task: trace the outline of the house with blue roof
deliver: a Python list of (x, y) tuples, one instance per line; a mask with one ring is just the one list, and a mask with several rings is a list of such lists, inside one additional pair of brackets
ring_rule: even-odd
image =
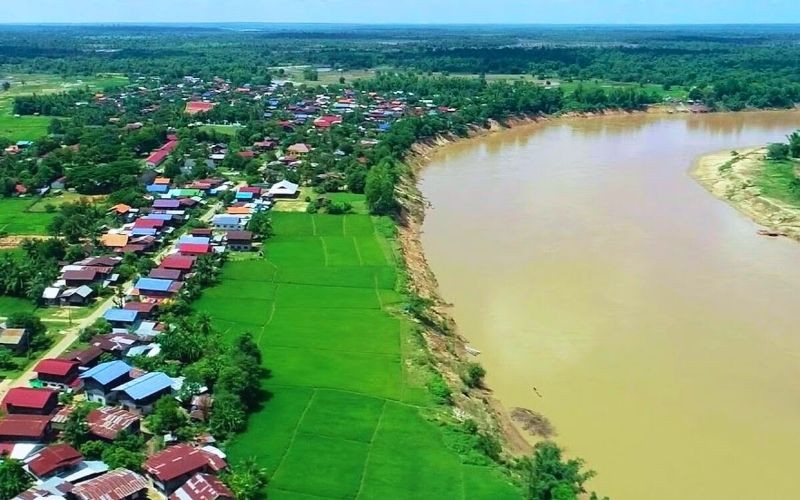
[(170, 190), (168, 185), (160, 184), (151, 184), (146, 186), (146, 191), (149, 193), (166, 193)]
[(140, 295), (152, 297), (168, 297), (180, 290), (182, 283), (174, 280), (152, 278), (142, 277), (144, 278), (139, 278), (134, 287), (138, 291)]
[(249, 219), (236, 215), (230, 215), (220, 214), (213, 217), (212, 224), (215, 229), (222, 230), (244, 230)]
[(169, 376), (162, 372), (151, 372), (139, 377), (131, 380), (114, 388), (115, 396), (120, 405), (126, 409), (132, 411), (142, 414), (148, 414), (152, 412), (155, 402), (163, 396), (171, 394), (174, 381)]
[(132, 367), (123, 361), (117, 360), (99, 364), (78, 376), (83, 380), (85, 394), (88, 401), (100, 403), (104, 405), (108, 404), (114, 401), (115, 394), (112, 389), (125, 383), (131, 380), (130, 374)]
[(139, 319), (139, 312), (134, 310), (129, 310), (118, 308), (113, 308), (108, 310), (104, 313), (103, 318), (110, 322), (113, 327), (122, 328), (129, 328), (135, 325)]
[(237, 191), (235, 195), (235, 199), (238, 200), (252, 200), (254, 197), (254, 193), (250, 192)]
[(198, 244), (203, 245), (210, 244), (210, 238), (206, 237), (193, 236), (189, 235), (182, 235), (178, 241), (178, 245), (183, 244)]

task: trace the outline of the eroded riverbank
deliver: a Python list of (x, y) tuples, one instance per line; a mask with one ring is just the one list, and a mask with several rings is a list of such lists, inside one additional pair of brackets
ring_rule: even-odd
[(798, 291), (800, 251), (793, 242), (757, 237), (757, 226), (710, 196), (685, 173), (697, 157), (712, 151), (776, 141), (800, 124), (800, 114), (788, 112), (695, 116), (639, 116), (553, 121), (453, 144), (435, 151), (419, 185), (431, 205), (422, 228), (422, 245), (441, 289), (443, 310), (455, 317), (459, 334), (480, 350), (491, 393), (507, 407), (529, 407), (551, 418), (559, 435), (555, 439), (600, 472), (590, 487), (615, 498), (737, 498), (763, 494), (765, 483), (776, 499), (792, 491), (786, 467), (800, 442), (795, 424), (800, 410), (785, 398), (800, 373), (797, 362), (800, 346), (788, 315)]

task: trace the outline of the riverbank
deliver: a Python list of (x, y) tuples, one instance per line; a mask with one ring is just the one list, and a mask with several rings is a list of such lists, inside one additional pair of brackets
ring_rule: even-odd
[(719, 152), (701, 157), (695, 164), (691, 172), (692, 177), (712, 194), (730, 205), (760, 225), (764, 226), (772, 236), (785, 236), (800, 242), (800, 206), (782, 201), (766, 195), (761, 186), (761, 179), (764, 175), (767, 164), (765, 158), (766, 148), (750, 148), (745, 150)]

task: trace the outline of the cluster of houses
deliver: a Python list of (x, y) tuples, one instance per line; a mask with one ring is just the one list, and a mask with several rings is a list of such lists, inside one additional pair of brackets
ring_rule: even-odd
[[(55, 499), (110, 500), (150, 498), (153, 490), (170, 499), (183, 500), (232, 499), (234, 494), (216, 476), (227, 468), (226, 454), (215, 446), (212, 436), (203, 435), (191, 443), (174, 444), (149, 456), (141, 466), (143, 474), (124, 469), (112, 469), (101, 460), (89, 460), (69, 444), (57, 442), (76, 406), (59, 402), (59, 392), (82, 393), (86, 400), (100, 404), (85, 417), (89, 439), (112, 443), (121, 433), (149, 435), (146, 427), (142, 425), (142, 418), (152, 412), (157, 399), (174, 396), (183, 384), (182, 378), (173, 378), (161, 372), (147, 372), (134, 368), (126, 361), (142, 344), (133, 336), (111, 334), (93, 340), (90, 348), (66, 354), (63, 358), (41, 360), (35, 367), (37, 377), (32, 387), (16, 387), (9, 390), (1, 402), (4, 416), (0, 420), (0, 454), (23, 461), (25, 469), (35, 481), (35, 485), (17, 497), (24, 500), (44, 498)], [(214, 399), (202, 389), (192, 399), (186, 409), (191, 419), (206, 420)]]
[(43, 291), (42, 298), (45, 305), (83, 306), (88, 304), (97, 296), (99, 289), (118, 284), (119, 276), (115, 271), (122, 261), (122, 256), (103, 256), (101, 257), (89, 257), (61, 267), (59, 278)]

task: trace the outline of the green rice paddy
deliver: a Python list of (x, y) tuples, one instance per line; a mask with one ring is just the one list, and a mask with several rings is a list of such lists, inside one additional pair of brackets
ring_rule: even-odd
[(497, 469), (465, 464), (460, 455), (446, 444), (442, 426), (434, 420), (435, 405), (425, 386), (429, 371), (419, 360), (423, 355), (409, 320), (395, 313), (404, 304), (404, 296), (397, 292), (398, 270), (393, 241), (385, 236), (389, 222), (364, 215), (335, 216), (299, 213), (273, 213), (274, 236), (266, 245), (266, 258), (227, 262), (220, 285), (206, 291), (194, 307), (211, 314), (217, 327), (229, 338), (240, 332), (252, 332), (263, 351), (270, 377), (264, 383), (270, 396), (261, 410), (250, 417), (248, 430), (233, 441), (227, 450), (234, 461), (253, 457), (270, 472), (269, 497), (277, 500), (353, 498), (364, 499), (492, 499), (519, 498), (520, 493)]
[(31, 206), (38, 200), (35, 198), (0, 198), (0, 232), (12, 235), (38, 235), (47, 234), (47, 227), (54, 217), (54, 213), (38, 212), (31, 210)]

